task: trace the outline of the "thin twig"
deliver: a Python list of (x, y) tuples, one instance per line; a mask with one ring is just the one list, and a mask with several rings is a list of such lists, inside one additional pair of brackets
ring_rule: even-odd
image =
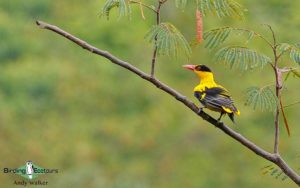
[(290, 136), (290, 130), (288, 124), (288, 123), (284, 110), (281, 97), (279, 99), (280, 108), (283, 118), (286, 129), (289, 136)]
[(273, 41), (274, 47), (275, 49), (277, 47), (276, 36), (275, 38), (275, 33), (271, 26), (267, 24), (262, 24), (265, 25), (266, 25), (270, 30), (272, 34)]
[(259, 37), (260, 38), (264, 41), (272, 48), (273, 48), (273, 46), (271, 42), (270, 41), (269, 42), (267, 38), (255, 31), (249, 29), (241, 28), (234, 27), (233, 29), (239, 31), (245, 31), (251, 33), (249, 32), (253, 32), (255, 36)]
[(255, 31), (249, 29), (239, 28), (233, 28), (236, 30), (240, 31), (253, 32), (255, 36), (257, 36), (267, 43), (272, 49), (273, 47), (273, 46), (271, 42), (270, 41), (269, 42), (267, 38)]
[[(274, 121), (275, 129), (274, 147), (274, 153), (278, 154), (279, 152), (278, 148), (279, 146), (279, 115), (280, 109), (278, 108), (280, 108), (277, 104), (276, 109)], [(275, 60), (274, 68), (276, 83), (275, 87), (276, 89), (276, 96), (279, 101), (280, 99), (280, 90), (279, 81), (280, 77), (279, 79), (279, 74), (277, 66), (277, 60)]]
[[(275, 88), (276, 92), (276, 96), (279, 102), (280, 98), (280, 91), (281, 87), (279, 83), (281, 78), (282, 77), (278, 74), (281, 74), (281, 71), (280, 73), (277, 67), (277, 64), (278, 62), (276, 49), (273, 49), (275, 61), (274, 59), (274, 70), (273, 68), (275, 75), (275, 84), (276, 82)], [(276, 109), (274, 121), (275, 129), (274, 147), (274, 153), (277, 154), (279, 153), (279, 148), (278, 150), (279, 144), (279, 112), (280, 108), (277, 104)]]
[[(155, 65), (157, 57), (157, 48), (158, 50), (157, 43), (157, 36), (156, 34), (154, 41), (154, 49), (152, 57), (151, 68), (151, 77), (155, 78), (154, 77), (155, 69)], [(160, 10), (163, 3), (167, 1), (164, 1), (158, 0), (158, 6), (156, 12), (156, 24), (159, 25), (160, 23)]]
[(300, 101), (293, 103), (283, 106), (283, 108), (285, 108), (290, 107), (295, 105), (300, 104)]
[[(274, 62), (273, 69), (275, 76), (275, 86), (276, 96), (279, 102), (280, 99), (281, 101), (280, 91), (282, 87), (282, 74), (279, 69), (278, 66), (278, 58), (279, 58), (277, 54), (277, 47), (275, 34), (271, 26), (267, 24), (262, 24), (265, 25), (270, 29), (273, 39), (273, 44), (271, 47), (273, 52), (274, 58)], [(276, 105), (276, 109), (274, 121), (275, 134), (274, 137), (274, 152), (275, 154), (279, 154), (279, 117), (280, 109), (279, 105)]]
[(155, 9), (151, 6), (143, 3), (140, 1), (131, 0), (128, 2), (135, 4), (139, 4), (147, 8), (155, 13), (157, 13), (156, 9)]
[(286, 163), (279, 154), (273, 154), (266, 151), (255, 144), (223, 123), (218, 122), (217, 120), (213, 118), (209, 115), (202, 111), (203, 112), (198, 113), (198, 107), (184, 96), (177, 91), (165, 84), (145, 73), (134, 66), (114, 56), (108, 52), (99, 49), (78, 38), (63, 30), (56, 26), (40, 21), (35, 22), (40, 28), (50, 30), (64, 37), (80, 46), (85, 49), (93, 53), (101, 56), (111, 61), (112, 63), (122, 67), (137, 75), (143, 79), (151, 83), (161, 90), (167, 93), (172, 96), (177, 100), (184, 104), (184, 105), (206, 121), (218, 128), (226, 134), (234, 139), (238, 142), (246, 147), (253, 152), (265, 159), (275, 164), (282, 169), (283, 172), (293, 180), (296, 184), (300, 186), (300, 176), (290, 167)]
[[(273, 44), (265, 37), (259, 33), (253, 30), (248, 29), (244, 28), (240, 28), (232, 27), (234, 28), (230, 27), (223, 27), (226, 28), (231, 28), (237, 31), (250, 32), (248, 33), (253, 32), (254, 36), (256, 36), (263, 40), (268, 45), (272, 48), (273, 48)], [(213, 29), (209, 31), (217, 31), (221, 28), (216, 28), (218, 29)]]
[(284, 67), (279, 70), (283, 73), (286, 73), (292, 71), (294, 71), (300, 69), (300, 68)]

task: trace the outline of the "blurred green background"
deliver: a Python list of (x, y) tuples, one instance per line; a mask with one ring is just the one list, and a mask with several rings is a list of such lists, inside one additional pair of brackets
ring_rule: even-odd
[[(108, 50), (113, 54), (148, 72), (150, 67), (152, 47), (143, 37), (154, 22), (153, 14), (145, 10), (146, 20), (142, 19), (137, 6), (132, 6), (133, 14), (130, 21), (126, 18), (118, 19), (114, 11), (109, 21), (98, 17), (105, 0), (68, 1), (52, 0), (0, 1), (0, 168), (23, 166), (28, 159), (44, 168), (59, 168), (59, 174), (41, 175), (39, 180), (49, 180), (48, 187), (102, 187), (125, 188), (171, 187), (232, 188), (297, 187), (288, 179), (282, 182), (269, 175), (263, 175), (261, 168), (270, 163), (257, 156), (217, 129), (199, 118), (189, 110), (172, 98), (136, 76), (98, 56), (91, 54), (63, 38), (51, 32), (39, 29), (35, 24), (35, 20), (41, 20), (54, 24), (102, 49)], [(234, 129), (269, 151), (273, 149), (273, 114), (269, 112), (260, 112), (244, 106), (246, 88), (273, 83), (273, 75), (269, 67), (241, 73), (237, 70), (231, 70), (222, 64), (213, 62), (214, 51), (210, 51), (199, 45), (193, 49), (192, 59), (188, 60), (182, 57), (177, 59), (166, 57), (159, 57), (156, 71), (157, 78), (168, 84), (198, 104), (191, 90), (199, 81), (192, 73), (180, 68), (184, 63), (206, 64), (212, 68), (216, 75), (216, 80), (229, 90), (241, 112), (241, 116), (237, 117), (238, 126), (233, 125), (226, 116), (223, 120)], [(260, 24), (267, 23), (273, 26), (280, 42), (299, 43), (300, 15), (300, 2), (275, 0), (264, 1), (254, 0), (239, 0), (248, 10), (245, 20), (219, 19), (210, 15), (203, 20), (205, 30), (227, 25), (238, 27), (250, 27), (269, 36), (269, 31)], [(292, 137), (288, 138), (281, 119), (281, 130), (280, 148), (283, 156), (299, 173), (299, 137), (300, 133), (299, 120), (299, 104), (285, 109), (292, 132)], [(190, 2), (185, 11), (175, 8), (173, 1), (169, 1), (163, 8), (162, 21), (171, 21), (191, 41), (195, 36), (195, 27), (194, 4)], [(286, 83), (286, 88), (283, 92), (283, 102), (287, 104), (299, 101), (299, 80), (291, 77)], [(0, 173), (1, 187), (14, 187), (13, 180), (23, 180), (17, 175)], [(273, 54), (260, 41), (255, 39), (249, 45), (269, 55)], [(232, 38), (231, 43), (244, 44), (245, 37)], [(281, 64), (297, 66), (284, 57)], [(208, 112), (217, 118), (217, 113)]]

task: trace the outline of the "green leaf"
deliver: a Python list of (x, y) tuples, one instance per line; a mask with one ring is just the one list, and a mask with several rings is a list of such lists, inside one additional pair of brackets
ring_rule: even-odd
[(233, 0), (228, 0), (228, 4), (230, 13), (228, 16), (234, 17), (239, 19), (243, 19), (244, 17), (244, 13), (246, 10), (247, 9), (243, 8), (243, 6), (237, 2)]
[(233, 46), (228, 46), (230, 47), (225, 47), (219, 50), (216, 54), (216, 60), (219, 61), (226, 63), (224, 64), (229, 64), (231, 68), (235, 67), (245, 71), (249, 68), (253, 68), (259, 66), (263, 67), (266, 64), (271, 62), (271, 59), (267, 56), (245, 47)]
[(276, 175), (279, 170), (278, 169), (274, 169), (271, 173), (271, 177), (272, 176)]
[(281, 54), (285, 53), (285, 52), (289, 51), (289, 56), (291, 60), (300, 65), (300, 44), (291, 45), (287, 43), (283, 43), (279, 44), (277, 49), (278, 49)]
[(275, 178), (276, 179), (284, 181), (285, 180), (288, 178), (280, 168), (276, 167), (273, 166), (275, 165), (269, 165), (262, 168), (262, 173), (263, 175), (267, 175), (267, 174)]
[(252, 39), (255, 35), (255, 32), (253, 31), (249, 31), (249, 33), (246, 43), (249, 43), (250, 39), (251, 41)]
[(177, 57), (178, 53), (182, 50), (188, 58), (191, 54), (191, 49), (189, 44), (186, 40), (185, 38), (175, 26), (170, 23), (161, 23), (161, 24), (153, 26), (148, 32), (145, 37), (149, 42), (153, 42), (155, 46), (156, 45), (157, 49), (157, 53), (160, 55), (164, 55), (173, 56)]
[(298, 48), (294, 47), (292, 47), (290, 51), (290, 56), (291, 60), (299, 64), (300, 66), (300, 50)]
[(291, 48), (291, 45), (287, 43), (282, 43), (278, 45), (278, 50), (281, 52), (279, 53), (283, 53), (287, 51)]
[(239, 19), (243, 19), (245, 10), (242, 5), (237, 2), (233, 0), (198, 0), (198, 6), (202, 14), (205, 16), (210, 13), (211, 14), (216, 15), (220, 18), (225, 17), (230, 17)]
[(205, 43), (206, 41), (205, 46), (207, 48), (214, 48), (218, 46), (224, 42), (229, 36), (233, 28), (229, 27), (223, 27), (221, 28), (215, 29), (205, 32), (203, 38), (204, 36)]
[(235, 32), (239, 32), (236, 34), (248, 34), (246, 43), (248, 43), (253, 37), (257, 35), (254, 31), (246, 29), (239, 28), (225, 27), (222, 27), (214, 29), (204, 32), (204, 39), (206, 43), (205, 46), (206, 48), (210, 48), (211, 49), (217, 47), (221, 44), (225, 42), (230, 35)]
[(296, 43), (295, 46), (296, 47), (300, 49), (300, 43)]
[(257, 87), (251, 87), (247, 89), (246, 94), (247, 99), (246, 100), (245, 105), (248, 106), (252, 106), (254, 110), (259, 109), (263, 111), (265, 110), (270, 111), (274, 111), (276, 108), (277, 104), (277, 100), (276, 96), (270, 86), (266, 86), (261, 88)]
[(186, 8), (185, 7), (187, 3), (187, 0), (175, 0), (175, 3), (176, 7), (180, 8), (178, 7), (182, 8)]
[(101, 16), (106, 16), (108, 20), (109, 19), (110, 11), (114, 8), (118, 8), (118, 12), (119, 18), (125, 16), (129, 16), (131, 13), (131, 9), (129, 5), (129, 1), (127, 0), (107, 0), (104, 5), (101, 12)]

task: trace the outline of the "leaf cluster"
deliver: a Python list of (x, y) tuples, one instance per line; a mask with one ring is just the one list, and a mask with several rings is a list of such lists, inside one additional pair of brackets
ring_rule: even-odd
[[(238, 32), (238, 34), (246, 34), (248, 35), (246, 43), (247, 43), (254, 37), (258, 37), (268, 44), (267, 45), (271, 47), (274, 52), (275, 49), (278, 55), (275, 59), (277, 62), (280, 57), (286, 53), (289, 54), (289, 58), (294, 62), (300, 65), (300, 44), (296, 44), (292, 45), (287, 43), (276, 44), (272, 44), (268, 39), (256, 32), (248, 29), (227, 27), (222, 27), (210, 30), (204, 33), (205, 47), (211, 49), (215, 48), (222, 44), (234, 33)], [(263, 67), (267, 64), (271, 64), (272, 68), (274, 65), (270, 57), (251, 49), (245, 47), (239, 46), (227, 46), (219, 49), (215, 56), (217, 62), (222, 62), (228, 65), (232, 68), (238, 68), (244, 71), (257, 67)], [(257, 109), (273, 111), (277, 105), (277, 98), (270, 87), (266, 87), (261, 88), (257, 87), (252, 87), (247, 90), (247, 97), (245, 105), (254, 107), (252, 109)], [(298, 70), (294, 68), (290, 68), (285, 79), (286, 81), (291, 74), (295, 77), (300, 77), (300, 74)], [(273, 34), (273, 31), (269, 25), (272, 32)]]
[(244, 33), (248, 34), (248, 38), (246, 42), (247, 43), (257, 34), (253, 31), (245, 29), (228, 27), (221, 27), (219, 28), (213, 29), (205, 32), (204, 34), (204, 38), (206, 42), (205, 45), (206, 48), (212, 49), (217, 47), (221, 44), (224, 43), (233, 32), (239, 34)]
[(252, 106), (254, 110), (257, 109), (264, 111), (264, 110), (273, 111), (275, 110), (278, 102), (277, 98), (272, 89), (270, 86), (266, 86), (261, 88), (257, 87), (251, 87), (246, 90), (247, 99), (245, 103), (246, 106)]
[[(219, 18), (228, 17), (239, 19), (243, 19), (244, 17), (244, 13), (246, 10), (242, 5), (237, 2), (233, 0), (196, 0), (197, 6), (200, 10), (203, 16), (210, 14), (218, 16)], [(188, 1), (189, 0), (175, 0), (176, 7), (183, 8), (185, 7)]]
[(198, 6), (203, 15), (205, 16), (209, 13), (213, 13), (211, 14), (216, 15), (220, 18), (225, 17), (230, 17), (239, 19), (243, 19), (245, 10), (242, 5), (237, 2), (233, 0), (199, 0), (198, 2)]
[(288, 53), (289, 53), (289, 56), (292, 61), (300, 65), (300, 44), (291, 45), (291, 44), (286, 43), (282, 43), (278, 45), (278, 50), (279, 50), (281, 54)]
[(102, 16), (106, 16), (107, 19), (109, 19), (110, 11), (114, 8), (118, 8), (118, 14), (119, 18), (125, 16), (129, 16), (131, 13), (131, 9), (129, 5), (130, 1), (126, 0), (107, 0), (103, 6), (102, 10), (100, 15)]
[(183, 51), (188, 58), (191, 54), (191, 49), (189, 44), (181, 33), (173, 24), (169, 23), (161, 23), (161, 24), (153, 26), (148, 32), (145, 37), (150, 42), (154, 42), (157, 48), (157, 53), (161, 55), (177, 56), (180, 51)]
[(264, 175), (268, 174), (272, 176), (273, 177), (275, 177), (275, 179), (278, 179), (283, 181), (287, 179), (288, 178), (281, 169), (278, 168), (273, 166), (274, 165), (268, 165), (262, 168), (262, 174)]
[[(271, 58), (267, 56), (252, 49), (246, 47), (240, 46), (228, 46), (220, 49), (216, 54), (216, 61), (220, 61), (226, 64), (230, 65), (231, 68), (238, 68), (243, 71), (257, 67), (262, 67), (267, 64), (272, 62)], [(211, 49), (215, 48), (224, 43), (233, 33), (242, 34), (247, 34), (247, 39), (246, 44), (255, 36), (262, 37), (255, 32), (251, 30), (238, 28), (226, 27), (220, 27), (222, 28), (213, 29), (208, 31), (204, 33), (205, 47)]]
[(221, 48), (216, 54), (216, 60), (219, 61), (223, 62), (226, 64), (230, 64), (228, 65), (232, 68), (234, 67), (238, 67), (242, 70), (247, 70), (248, 68), (252, 68), (260, 66), (261, 67), (271, 62), (271, 59), (267, 56), (254, 50), (245, 47), (233, 46), (229, 46), (227, 47)]
[[(148, 33), (147, 33), (145, 38), (151, 42), (155, 42), (157, 49), (158, 54), (162, 55), (177, 56), (180, 51), (184, 51), (183, 52), (188, 58), (191, 53), (191, 48), (184, 36), (180, 32), (175, 26), (170, 23), (162, 23), (152, 27)], [(242, 18), (244, 15), (244, 9), (240, 4), (233, 0), (196, 0), (197, 8), (199, 8), (203, 15), (210, 13), (219, 17), (225, 17)], [(106, 0), (101, 12), (101, 15), (109, 19), (111, 9), (117, 8), (118, 12), (119, 18), (125, 16), (130, 16), (131, 12), (130, 3), (139, 3), (138, 1), (124, 0)], [(229, 34), (232, 29), (228, 27), (218, 31), (215, 31), (211, 33), (207, 33), (208, 42), (207, 46), (211, 48), (217, 46), (221, 43), (225, 41)], [(175, 0), (175, 5), (179, 8), (184, 8), (188, 2), (188, 0)], [(151, 9), (155, 10), (154, 6), (146, 4), (140, 4), (140, 6), (147, 6), (147, 8), (151, 7)]]

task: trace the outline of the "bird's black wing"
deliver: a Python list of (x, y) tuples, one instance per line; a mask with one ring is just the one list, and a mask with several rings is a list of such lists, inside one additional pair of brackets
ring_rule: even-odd
[(209, 108), (209, 106), (216, 109), (222, 110), (225, 108), (229, 109), (233, 112), (237, 110), (235, 106), (233, 105), (234, 101), (231, 98), (226, 90), (222, 88), (218, 87), (213, 87), (215, 88), (206, 88), (205, 93), (205, 98), (204, 96), (202, 100)]

